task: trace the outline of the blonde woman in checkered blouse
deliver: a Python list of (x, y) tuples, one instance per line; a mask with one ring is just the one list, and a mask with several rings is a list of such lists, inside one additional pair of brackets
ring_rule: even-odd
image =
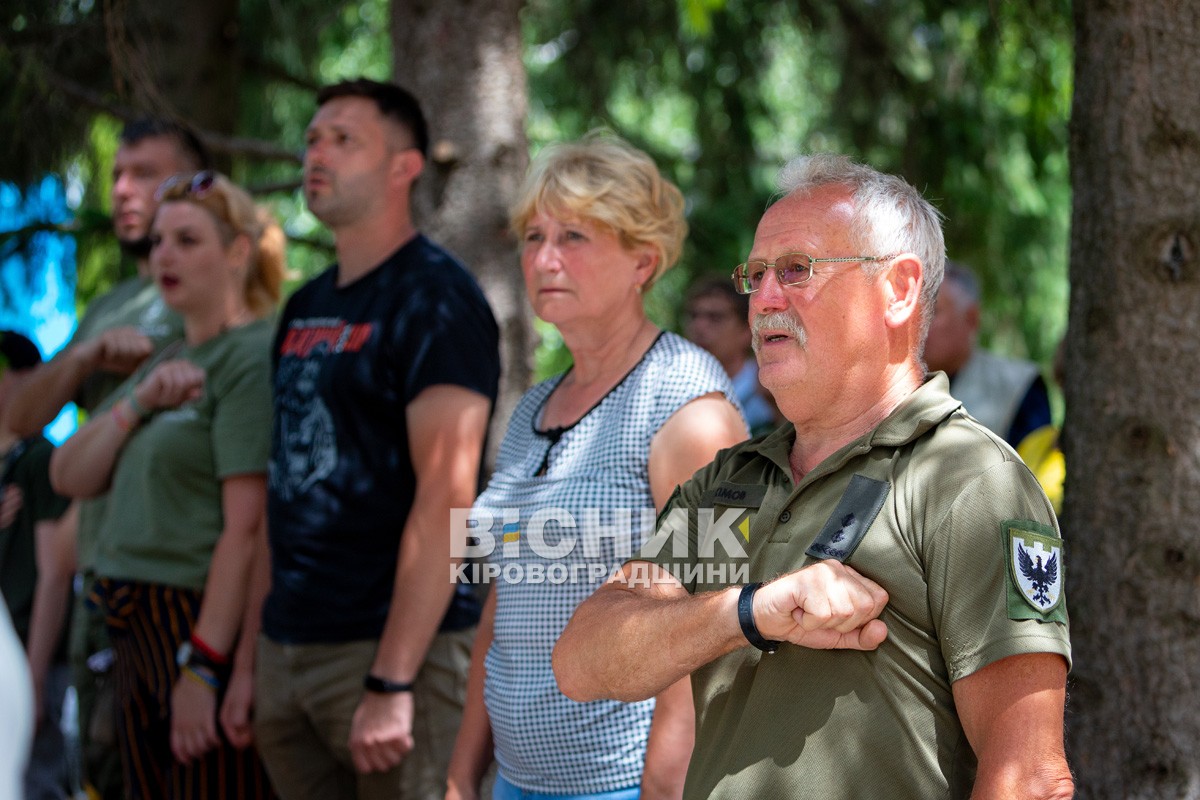
[[(663, 333), (645, 316), (643, 295), (679, 256), (686, 231), (682, 193), (662, 177), (649, 156), (611, 135), (592, 133), (580, 141), (548, 147), (534, 160), (512, 214), (528, 296), (537, 315), (558, 328), (575, 364), (565, 373), (530, 389), (511, 418), (494, 476), (475, 508), (518, 509), (522, 531), (539, 508), (562, 507), (583, 518), (584, 509), (662, 508), (676, 486), (710, 461), (717, 450), (743, 440), (748, 433), (725, 372), (709, 354), (672, 333)], [(478, 798), (480, 782), (494, 757), (499, 766), (494, 798), (536, 796), (614, 799), (680, 797), (695, 725), (687, 679), (644, 704), (575, 704), (557, 692), (549, 659), (554, 642), (573, 610), (604, 578), (556, 584), (497, 580), (490, 593), (474, 648), (467, 705), (450, 769), (447, 798)], [(565, 559), (541, 564), (592, 567), (577, 546)], [(622, 562), (623, 554), (606, 551), (601, 560), (608, 571)], [(518, 534), (521, 565), (538, 560)], [(492, 560), (507, 558), (501, 546)]]

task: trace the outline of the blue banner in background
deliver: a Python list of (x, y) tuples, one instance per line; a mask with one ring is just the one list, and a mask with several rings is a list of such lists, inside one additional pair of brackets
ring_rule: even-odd
[[(75, 298), (76, 276), (76, 243), (71, 235), (53, 231), (37, 231), (3, 239), (0, 245), (0, 329), (9, 329), (22, 333), (37, 344), (44, 358), (48, 359), (65, 345), (76, 327)], [(59, 225), (71, 220), (63, 180), (49, 176), (23, 191), (13, 184), (0, 182), (0, 232), (20, 231), (41, 224)], [(77, 420), (75, 405), (69, 405), (45, 433), (58, 444), (75, 431)]]

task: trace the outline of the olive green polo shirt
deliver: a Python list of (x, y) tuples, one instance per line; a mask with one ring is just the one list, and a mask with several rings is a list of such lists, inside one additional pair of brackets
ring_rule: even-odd
[[(793, 485), (788, 459), (796, 431), (791, 425), (726, 451), (678, 490), (660, 518), (659, 533), (640, 555), (671, 570), (693, 594), (776, 577), (826, 558), (837, 558), (883, 586), (891, 598), (880, 618), (888, 625), (888, 639), (874, 652), (811, 650), (786, 643), (772, 656), (747, 645), (706, 665), (691, 675), (697, 712), (697, 737), (684, 797), (966, 798), (974, 778), (976, 761), (957, 718), (950, 685), (1000, 658), (1021, 653), (1052, 652), (1071, 659), (1067, 618), (1062, 593), (1062, 545), (1053, 511), (1034, 477), (1007, 444), (967, 416), (949, 393), (945, 376), (937, 372), (873, 430), (840, 449)], [(704, 509), (712, 509), (714, 526), (696, 524)]]

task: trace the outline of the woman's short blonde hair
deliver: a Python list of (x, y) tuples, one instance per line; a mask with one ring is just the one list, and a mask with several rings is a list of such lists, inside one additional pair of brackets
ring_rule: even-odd
[(252, 254), (244, 285), (244, 298), (252, 312), (260, 318), (274, 312), (281, 296), (282, 284), (287, 274), (285, 246), (287, 237), (268, 210), (257, 207), (250, 195), (223, 175), (210, 172), (199, 173), (176, 176), (165, 181), (157, 192), (160, 202), (189, 202), (206, 210), (215, 220), (223, 242), (227, 246), (239, 235), (246, 235), (252, 245)]
[(558, 218), (586, 220), (599, 223), (614, 232), (625, 247), (652, 245), (658, 256), (655, 272), (642, 288), (647, 289), (678, 260), (687, 231), (684, 199), (680, 190), (663, 176), (649, 156), (613, 134), (594, 130), (578, 141), (548, 145), (538, 153), (531, 165), (510, 215), (510, 228), (520, 241), (532, 217), (541, 211)]

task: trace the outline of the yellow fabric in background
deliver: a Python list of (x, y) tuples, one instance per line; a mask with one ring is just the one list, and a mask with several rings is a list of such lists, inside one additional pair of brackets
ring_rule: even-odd
[(1038, 480), (1051, 502), (1056, 514), (1061, 514), (1065, 473), (1065, 457), (1059, 446), (1059, 429), (1053, 425), (1046, 425), (1028, 434), (1017, 447), (1017, 452)]

